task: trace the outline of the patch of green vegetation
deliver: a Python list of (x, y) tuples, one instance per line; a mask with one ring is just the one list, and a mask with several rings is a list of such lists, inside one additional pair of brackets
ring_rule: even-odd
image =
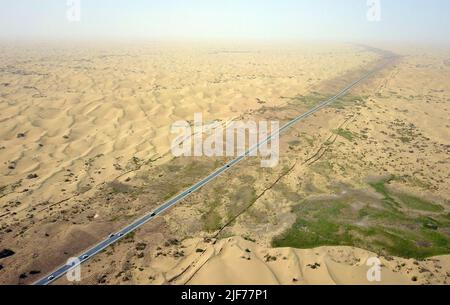
[(327, 97), (317, 94), (316, 94), (308, 96), (298, 95), (292, 98), (290, 98), (290, 100), (289, 104), (294, 105), (303, 105), (311, 108), (315, 106), (319, 103), (327, 99), (325, 98)]
[(346, 129), (340, 128), (336, 130), (333, 130), (334, 133), (348, 140), (349, 141), (353, 141), (356, 137), (352, 132)]
[[(318, 105), (320, 103), (328, 100), (331, 95), (324, 95), (317, 92), (311, 92), (309, 96), (298, 95), (294, 97), (280, 97), (285, 99), (289, 99), (289, 104), (294, 106), (298, 105), (302, 105), (311, 108)], [(347, 106), (352, 105), (365, 106), (365, 101), (363, 101), (369, 97), (365, 96), (357, 96), (347, 95), (339, 98), (329, 105), (330, 108), (339, 109), (343, 109)]]
[(383, 228), (374, 228), (369, 237), (371, 242), (368, 245), (369, 249), (377, 250), (377, 252), (381, 253), (385, 252), (385, 254), (393, 255), (405, 258), (411, 258), (422, 259), (428, 256), (428, 252), (423, 251), (422, 249), (418, 247), (412, 239), (405, 234), (405, 232), (396, 232), (395, 230)]
[(422, 211), (435, 212), (442, 212), (444, 209), (441, 205), (432, 203), (422, 199), (406, 194), (398, 194), (397, 196), (401, 201), (403, 203), (409, 208)]
[(208, 211), (202, 215), (202, 220), (204, 228), (205, 231), (210, 232), (214, 232), (220, 229), (222, 225), (222, 218), (218, 211), (217, 210), (221, 204), (221, 200), (218, 196), (211, 201), (207, 203), (207, 207)]
[(291, 247), (304, 249), (325, 246), (352, 245), (352, 236), (349, 232), (348, 227), (342, 226), (331, 221), (326, 220), (308, 221), (302, 219), (298, 219), (292, 228), (281, 236), (273, 240), (273, 247)]
[(397, 208), (401, 207), (400, 201), (405, 207), (412, 209), (421, 211), (432, 212), (441, 212), (445, 209), (441, 205), (429, 202), (425, 200), (408, 194), (396, 192), (397, 193), (390, 192), (386, 184), (394, 179), (396, 179), (394, 177), (376, 182), (369, 183), (375, 190), (377, 192), (384, 196), (384, 200), (388, 205), (392, 207)]
[(344, 96), (334, 101), (330, 106), (331, 108), (338, 109), (343, 109), (347, 106), (353, 104), (357, 101), (357, 98), (356, 98), (352, 96)]
[(405, 221), (406, 219), (403, 214), (399, 211), (395, 209), (391, 209), (390, 207), (382, 208), (365, 207), (359, 211), (359, 216), (361, 219), (365, 217), (369, 218), (371, 220), (378, 222), (380, 221), (385, 222), (391, 222), (393, 223), (397, 221)]
[[(450, 222), (447, 213), (440, 215), (435, 214), (444, 210), (434, 208), (432, 212), (429, 208), (432, 203), (420, 201), (419, 206), (424, 213), (428, 212), (434, 214), (417, 216), (417, 213), (412, 213), (408, 210), (393, 208), (396, 196), (392, 195), (384, 182), (373, 183), (372, 187), (379, 193), (383, 195), (384, 199), (368, 198), (366, 194), (359, 193), (343, 196), (339, 199), (305, 200), (296, 206), (293, 211), (297, 216), (295, 224), (281, 235), (273, 239), (273, 247), (290, 247), (306, 249), (322, 246), (333, 246), (342, 245), (358, 247), (381, 254), (420, 259), (432, 256), (450, 253), (450, 238), (446, 233), (450, 228)], [(385, 201), (391, 202), (388, 206)], [(365, 205), (360, 204), (365, 201)]]
[(203, 215), (202, 219), (204, 223), (204, 227), (205, 231), (210, 232), (214, 232), (220, 229), (222, 224), (221, 221), (222, 219), (220, 215), (217, 211), (213, 210), (208, 213)]
[(421, 225), (422, 228), (428, 229), (437, 230), (441, 224), (436, 220), (430, 217), (424, 216), (425, 217), (421, 217), (417, 218), (417, 222)]
[[(244, 180), (253, 180), (254, 178), (250, 176), (244, 175), (240, 179), (240, 180), (244, 186), (234, 188), (230, 186), (226, 190), (221, 186), (215, 187), (213, 192), (210, 197), (210, 199), (205, 204), (206, 206), (202, 216), (203, 229), (209, 232), (214, 232), (222, 228), (223, 225), (245, 211), (256, 201), (257, 197), (256, 191), (253, 187), (249, 187), (247, 184), (242, 182)], [(253, 217), (256, 221), (261, 221), (261, 219), (267, 220), (267, 216), (265, 212), (261, 212), (257, 210), (249, 210), (248, 216)]]
[(431, 241), (432, 243), (435, 247), (444, 248), (449, 248), (450, 240), (448, 237), (434, 230), (424, 230), (426, 229), (422, 230), (422, 234), (427, 238), (427, 240)]
[(385, 184), (389, 181), (391, 180), (389, 179), (385, 180), (379, 181), (378, 182), (374, 182), (370, 183), (370, 186), (375, 189), (375, 191), (379, 193), (385, 197), (385, 198), (390, 197), (390, 196)]
[(384, 196), (383, 200), (386, 205), (387, 206), (394, 209), (395, 209), (401, 206), (400, 205), (391, 195), (386, 185), (386, 183), (390, 182), (393, 178), (391, 176), (390, 178), (383, 180), (375, 182), (370, 183), (370, 185), (375, 191)]
[[(204, 229), (209, 232), (214, 232), (220, 229), (226, 221), (227, 219), (231, 219), (243, 211), (247, 207), (257, 199), (256, 190), (247, 186), (243, 186), (243, 187), (236, 189), (232, 192), (224, 193), (223, 189), (217, 188), (214, 191), (216, 195), (211, 201), (207, 202), (207, 211), (203, 214), (202, 218)], [(226, 204), (225, 212), (226, 211), (225, 215), (218, 210), (224, 205), (223, 199), (229, 197), (230, 204)]]

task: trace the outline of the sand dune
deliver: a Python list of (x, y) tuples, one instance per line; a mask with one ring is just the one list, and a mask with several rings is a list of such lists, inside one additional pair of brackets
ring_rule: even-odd
[[(3, 45), (0, 60), (0, 129), (2, 202), (21, 201), (20, 207), (9, 212), (17, 212), (37, 204), (53, 203), (90, 190), (101, 183), (112, 180), (137, 163), (155, 159), (168, 152), (171, 140), (170, 125), (180, 119), (192, 121), (194, 113), (201, 112), (206, 120), (229, 120), (259, 106), (257, 98), (266, 101), (269, 106), (284, 103), (282, 96), (294, 96), (323, 79), (331, 78), (373, 59), (375, 55), (360, 50), (355, 59), (353, 47), (340, 45), (330, 46), (330, 51), (322, 52), (323, 46), (295, 46), (282, 52), (267, 46), (250, 46), (246, 47), (147, 45), (125, 47), (112, 45), (90, 47), (72, 46), (21, 48)], [(332, 64), (333, 69), (322, 69)], [(29, 180), (28, 175), (38, 175)]]
[[(0, 178), (0, 243), (2, 248), (12, 248), (17, 254), (2, 261), (0, 283), (28, 283), (147, 212), (212, 171), (215, 165), (210, 159), (170, 159), (170, 124), (182, 119), (192, 121), (195, 112), (202, 112), (205, 120), (226, 123), (235, 118), (286, 120), (311, 108), (310, 101), (335, 92), (380, 56), (369, 50), (346, 45), (286, 46), (281, 50), (266, 46), (181, 46), (148, 44), (124, 46), (71, 46), (20, 48), (0, 46), (0, 145), (2, 174)], [(448, 210), (448, 120), (445, 116), (448, 89), (441, 56), (413, 55), (374, 79), (366, 88), (354, 93), (348, 107), (330, 107), (296, 127), (282, 137), (280, 166), (271, 170), (261, 170), (257, 159), (248, 160), (188, 199), (83, 266), (83, 283), (189, 284), (380, 284), (367, 282), (367, 258), (378, 256), (368, 251), (347, 247), (324, 247), (308, 250), (270, 247), (273, 239), (289, 229), (296, 220), (294, 208), (310, 199), (330, 207), (338, 199), (348, 200), (345, 211), (351, 216), (366, 206), (378, 208), (383, 198), (367, 185), (366, 176), (391, 174), (406, 179), (393, 182), (389, 187), (410, 188), (411, 194), (426, 195), (441, 206), (441, 212), (430, 216), (444, 217)], [(449, 258), (445, 256), (420, 261), (380, 256), (383, 266), (381, 284), (444, 284), (448, 280)], [(448, 236), (448, 226), (443, 222), (430, 236)], [(353, 225), (363, 229), (370, 222), (358, 218)], [(439, 253), (446, 253), (441, 239), (435, 238)], [(420, 221), (406, 224), (421, 231)], [(432, 245), (420, 240), (420, 251)], [(423, 211), (413, 211), (414, 217), (428, 214)], [(236, 216), (235, 220), (218, 232), (227, 221)], [(402, 127), (417, 124), (413, 132)], [(348, 133), (338, 135), (339, 125)], [(405, 134), (416, 139), (401, 139)], [(216, 236), (210, 240), (197, 237)], [(410, 77), (417, 72), (421, 79)], [(356, 141), (345, 138), (349, 133)], [(415, 178), (413, 186), (407, 179)]]
[[(437, 283), (444, 284), (446, 277), (445, 270), (450, 269), (450, 256), (443, 256), (429, 259), (423, 262), (391, 257), (381, 257), (368, 251), (350, 247), (324, 247), (306, 250), (300, 250), (288, 248), (272, 249), (259, 246), (253, 242), (245, 240), (239, 237), (234, 237), (218, 241), (213, 245), (209, 245), (200, 240), (185, 241), (186, 246), (193, 243), (195, 247), (186, 247), (187, 258), (179, 264), (183, 272), (181, 276), (170, 282), (174, 284), (190, 284), (194, 285), (217, 284), (226, 284), (249, 285), (253, 284), (270, 285), (280, 284), (289, 285), (313, 285), (317, 284), (334, 285), (349, 285), (358, 284), (362, 285), (379, 284), (385, 285)], [(379, 258), (382, 263), (380, 282), (371, 282), (366, 278), (371, 266), (367, 266), (368, 258)], [(165, 274), (169, 282), (179, 270), (179, 265)], [(198, 248), (204, 249), (204, 253), (190, 256), (188, 252)], [(186, 265), (190, 267), (184, 272)]]

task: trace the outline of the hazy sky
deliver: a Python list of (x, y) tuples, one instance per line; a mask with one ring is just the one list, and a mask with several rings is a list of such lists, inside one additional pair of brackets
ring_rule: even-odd
[(73, 39), (110, 38), (185, 39), (244, 39), (267, 40), (333, 40), (353, 42), (372, 41), (417, 41), (450, 44), (450, 0), (380, 0), (381, 8), (381, 22), (369, 22), (367, 18), (368, 7), (367, 0), (131, 0), (79, 0), (81, 5), (81, 20), (77, 22), (69, 22), (67, 18), (67, 0), (0, 0), (0, 38), (32, 38), (36, 39), (61, 38)]

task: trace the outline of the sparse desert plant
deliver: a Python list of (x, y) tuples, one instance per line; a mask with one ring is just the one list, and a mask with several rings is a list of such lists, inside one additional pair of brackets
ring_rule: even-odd
[(349, 141), (353, 141), (356, 137), (352, 132), (346, 129), (340, 128), (336, 130), (333, 130), (334, 133), (348, 140)]

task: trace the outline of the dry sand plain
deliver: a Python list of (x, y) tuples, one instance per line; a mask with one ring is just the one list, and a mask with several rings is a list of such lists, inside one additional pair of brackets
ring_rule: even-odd
[[(207, 120), (258, 119), (277, 119), (285, 121), (310, 108), (313, 102), (337, 91), (382, 56), (372, 50), (348, 45), (293, 46), (277, 49), (265, 46), (203, 47), (155, 46), (76, 48), (50, 47), (13, 49), (5, 44), (1, 54), (1, 150), (2, 162), (0, 220), (0, 248), (12, 249), (16, 254), (1, 261), (0, 283), (30, 283), (74, 255), (204, 176), (225, 160), (171, 158), (167, 153), (170, 141), (169, 125), (180, 119), (192, 120), (194, 112), (202, 112)], [(83, 266), (83, 283), (151, 283), (282, 283), (286, 284), (329, 283), (365, 283), (365, 260), (376, 252), (384, 263), (384, 283), (446, 283), (450, 270), (448, 256), (425, 260), (395, 258), (396, 246), (388, 247), (396, 240), (374, 234), (374, 240), (366, 244), (352, 234), (343, 234), (344, 229), (333, 222), (330, 236), (335, 228), (342, 240), (373, 252), (334, 243), (339, 239), (305, 241), (305, 245), (326, 244), (340, 247), (323, 247), (313, 250), (294, 250), (284, 245), (305, 248), (289, 239), (292, 230), (299, 229), (321, 237), (310, 221), (300, 227), (302, 207), (309, 207), (309, 202), (319, 202), (332, 212), (338, 198), (348, 222), (361, 229), (382, 225), (384, 231), (394, 230), (391, 223), (371, 219), (372, 212), (384, 210), (384, 203), (401, 202), (394, 212), (401, 213), (402, 227), (414, 230), (419, 217), (430, 219), (434, 235), (412, 236), (411, 252), (401, 256), (435, 256), (449, 253), (449, 115), (450, 88), (446, 80), (449, 73), (449, 52), (405, 53), (398, 61), (336, 106), (320, 112), (287, 133), (282, 139), (281, 165), (273, 169), (260, 169), (258, 159), (248, 160), (152, 223), (145, 226)], [(405, 205), (410, 201), (427, 206), (424, 210)], [(426, 204), (416, 198), (429, 198)]]

